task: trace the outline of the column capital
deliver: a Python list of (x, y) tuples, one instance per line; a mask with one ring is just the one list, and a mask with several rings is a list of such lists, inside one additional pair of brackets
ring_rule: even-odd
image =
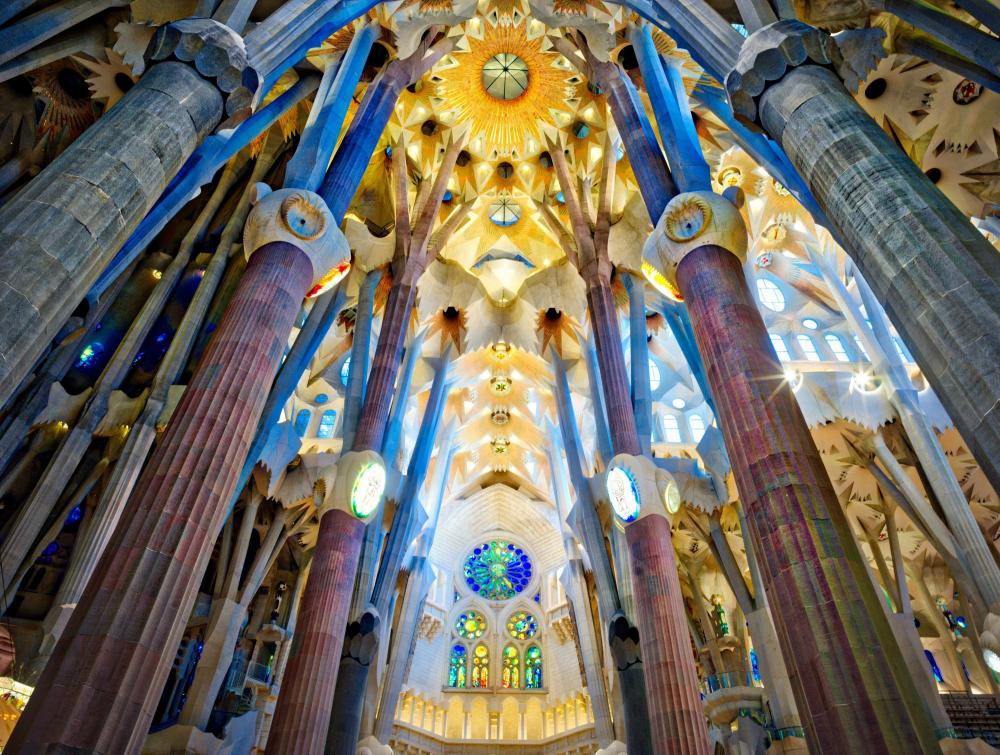
[(266, 245), (275, 242), (289, 243), (302, 251), (312, 263), (312, 285), (318, 285), (331, 270), (350, 262), (350, 249), (347, 241), (322, 197), (314, 192), (300, 188), (273, 190), (266, 184), (255, 184), (255, 200), (244, 229), (244, 250), (247, 258)]
[(379, 508), (382, 502), (386, 479), (386, 467), (380, 455), (371, 449), (362, 451), (351, 451), (344, 454), (326, 476), (326, 493), (322, 502), (317, 503), (317, 515), (321, 520), (330, 510), (339, 510), (363, 521), (367, 521)]
[(842, 56), (834, 39), (827, 33), (798, 20), (785, 19), (759, 29), (744, 41), (734, 68), (726, 77), (725, 84), (734, 113), (741, 120), (751, 125), (759, 124), (758, 100), (770, 85), (782, 79), (790, 70), (802, 65), (814, 65), (835, 69), (842, 63)]
[(680, 494), (676, 481), (670, 473), (658, 467), (649, 457), (624, 454), (618, 454), (610, 462), (604, 476), (607, 497), (614, 513), (626, 527), (648, 516), (662, 516), (669, 521), (679, 508)]
[[(728, 197), (705, 191), (679, 193), (667, 205), (643, 249), (643, 259), (659, 270), (673, 287), (678, 290), (677, 269), (684, 258), (696, 249), (710, 245), (722, 247), (745, 262), (747, 254), (747, 231), (742, 217), (736, 205)], [(739, 201), (740, 193), (734, 192), (733, 199)]]
[(147, 65), (173, 60), (192, 65), (199, 74), (218, 88), (224, 97), (227, 116), (232, 116), (249, 112), (253, 96), (260, 83), (260, 77), (248, 59), (245, 45), (242, 36), (222, 23), (209, 18), (186, 18), (163, 25), (157, 29), (144, 55)]

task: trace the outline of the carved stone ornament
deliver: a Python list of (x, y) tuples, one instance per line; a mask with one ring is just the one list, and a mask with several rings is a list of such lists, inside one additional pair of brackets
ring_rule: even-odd
[(779, 81), (792, 69), (807, 64), (830, 68), (839, 72), (843, 65), (843, 57), (835, 40), (827, 33), (799, 21), (785, 19), (769, 25), (753, 33), (744, 41), (734, 68), (727, 76), (725, 83), (734, 114), (747, 124), (757, 124), (759, 120), (758, 105), (759, 98), (770, 85)]
[(158, 62), (173, 60), (192, 65), (202, 77), (213, 82), (224, 96), (227, 115), (232, 116), (249, 111), (253, 96), (260, 83), (260, 77), (249, 63), (243, 38), (227, 26), (209, 18), (188, 18), (172, 22), (157, 29), (144, 55), (147, 68)]
[(350, 250), (347, 240), (337, 225), (324, 200), (319, 195), (304, 189), (282, 189), (274, 192), (265, 184), (259, 183), (255, 186), (256, 202), (246, 222), (243, 242), (247, 259), (256, 250), (267, 244), (280, 241), (294, 245), (308, 256), (313, 266), (313, 284), (320, 282), (330, 270), (350, 260)]
[(678, 266), (687, 254), (700, 247), (710, 245), (723, 247), (745, 261), (747, 252), (747, 232), (742, 218), (736, 206), (726, 197), (710, 192), (688, 192), (677, 195), (669, 202), (651, 235), (647, 239), (643, 252), (643, 259), (661, 272), (672, 286), (677, 287), (676, 273)]

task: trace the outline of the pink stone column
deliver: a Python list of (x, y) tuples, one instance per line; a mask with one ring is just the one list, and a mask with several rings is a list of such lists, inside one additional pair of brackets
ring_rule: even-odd
[(315, 552), (302, 602), (287, 668), (280, 691), (266, 749), (267, 755), (319, 755), (324, 751), (356, 570), (366, 523), (339, 509), (332, 509), (322, 517)]
[(628, 524), (625, 529), (629, 550), (642, 655), (649, 706), (652, 743), (651, 755), (707, 755), (711, 752), (686, 621), (686, 611), (680, 590), (669, 523), (665, 516), (653, 513)]
[(916, 693), (894, 680), (894, 670), (904, 679), (907, 673), (875, 591), (861, 588), (868, 577), (852, 542), (852, 534), (812, 437), (774, 351), (736, 255), (710, 243), (686, 253), (677, 269), (677, 282), (687, 304), (699, 351), (702, 355), (762, 576), (812, 753), (918, 753), (937, 749), (928, 722), (908, 715)]
[(140, 752), (217, 535), (223, 521), (267, 395), (304, 296), (313, 280), (312, 264), (304, 252), (288, 242), (272, 242), (255, 251), (222, 320), (184, 394), (163, 437), (136, 486), (124, 516), (15, 729), (6, 752), (33, 755), (46, 752), (127, 754)]

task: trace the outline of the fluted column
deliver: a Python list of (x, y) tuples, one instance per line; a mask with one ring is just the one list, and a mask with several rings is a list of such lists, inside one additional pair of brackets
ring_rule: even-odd
[(624, 524), (629, 551), (648, 700), (651, 737), (650, 753), (654, 755), (708, 755), (710, 749), (706, 722), (699, 693), (697, 676), (687, 629), (686, 611), (681, 593), (665, 501), (680, 505), (680, 495), (672, 476), (654, 465), (648, 458), (620, 454), (611, 460), (606, 477), (606, 486), (612, 509)]
[(747, 236), (738, 211), (727, 199), (705, 192), (681, 194), (670, 202), (645, 251), (678, 286), (688, 307), (698, 346), (708, 368), (708, 377), (767, 594), (770, 598), (779, 639), (789, 670), (811, 752), (917, 752), (938, 750), (930, 725), (920, 714), (921, 705), (852, 537), (851, 531), (790, 387), (786, 381), (744, 277), (741, 259), (746, 253)]
[(248, 63), (242, 39), (229, 28), (209, 19), (188, 19), (160, 28), (147, 54), (149, 70), (115, 106), (0, 209), (0, 313), (5, 321), (19, 325), (5, 330), (0, 342), (0, 405), (5, 403), (64, 322), (194, 149), (218, 124), (227, 108), (231, 113), (248, 106), (257, 77)]
[(996, 263), (996, 250), (848, 93), (834, 70), (849, 72), (835, 41), (826, 34), (798, 21), (785, 20), (761, 29), (744, 42), (735, 67), (726, 80), (735, 115), (758, 123), (782, 146), (812, 192), (851, 257), (883, 305), (995, 489), (1000, 489), (1000, 267)]
[[(321, 526), (315, 552), (325, 554), (322, 571), (313, 564), (303, 597), (283, 684), (279, 695), (266, 750), (268, 754), (304, 755), (323, 752), (326, 739), (352, 589), (365, 523), (344, 510), (334, 509), (322, 517), (327, 526)], [(311, 684), (313, 674), (304, 672), (309, 668), (325, 677), (322, 684)]]
[(12, 738), (11, 752), (45, 752), (47, 747), (78, 747), (85, 751), (130, 753), (139, 751), (194, 599), (244, 453), (300, 304), (313, 275), (308, 256), (288, 243), (276, 242), (251, 257), (245, 276), (167, 431), (137, 487), (128, 518), (120, 527), (55, 651)]
[(179, 640), (191, 611), (214, 540), (224, 518), (239, 472), (304, 294), (310, 286), (347, 253), (346, 242), (317, 196), (284, 190), (260, 200), (245, 234), (245, 246), (251, 254), (247, 269), (159, 445), (137, 485), (125, 515), (67, 627), (11, 740), (10, 752), (30, 753), (78, 748), (83, 752), (137, 753), (141, 747)]

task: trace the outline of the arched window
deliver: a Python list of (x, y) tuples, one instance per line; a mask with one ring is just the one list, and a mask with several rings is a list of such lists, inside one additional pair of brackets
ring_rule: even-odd
[(519, 689), (521, 685), (519, 652), (516, 647), (512, 645), (508, 645), (503, 651), (502, 687), (512, 689)]
[(336, 411), (331, 409), (323, 412), (320, 422), (317, 435), (321, 439), (327, 439), (332, 437), (336, 423), (336, 419), (337, 415)]
[(661, 382), (661, 373), (656, 363), (651, 358), (649, 361), (649, 383), (651, 391), (657, 391)]
[(827, 333), (824, 337), (827, 344), (838, 361), (843, 362), (850, 362), (850, 357), (847, 352), (840, 337), (831, 333)]
[(473, 656), (473, 664), (471, 676), (471, 686), (474, 688), (485, 688), (489, 686), (489, 651), (486, 645), (480, 644), (475, 649)]
[(820, 356), (812, 339), (812, 338), (804, 334), (797, 334), (796, 339), (799, 346), (808, 360), (816, 362), (821, 361)]
[(678, 443), (682, 442), (682, 438), (680, 432), (678, 419), (675, 415), (667, 413), (663, 417), (663, 428), (666, 441), (670, 443)]
[(542, 688), (543, 681), (542, 672), (542, 654), (540, 648), (535, 645), (531, 645), (527, 650), (525, 654), (525, 688), (530, 689), (538, 689)]
[(779, 360), (785, 362), (792, 360), (790, 354), (784, 341), (781, 336), (773, 333), (769, 333), (770, 340)]
[(449, 668), (448, 686), (454, 688), (466, 688), (467, 661), (467, 655), (465, 647), (460, 644), (455, 644), (452, 648), (450, 655)]
[(311, 411), (308, 409), (301, 409), (296, 415), (294, 422), (294, 430), (299, 437), (303, 437), (307, 434), (311, 420)]
[(349, 355), (344, 361), (341, 368), (340, 373), (341, 380), (342, 384), (346, 387), (348, 383), (350, 372), (351, 358)]
[(779, 287), (771, 281), (765, 278), (758, 278), (756, 282), (758, 296), (762, 304), (773, 311), (778, 312), (784, 311), (786, 305), (784, 296)]
[(698, 414), (691, 414), (688, 419), (689, 425), (693, 439), (696, 443), (702, 439), (706, 429), (705, 420)]

